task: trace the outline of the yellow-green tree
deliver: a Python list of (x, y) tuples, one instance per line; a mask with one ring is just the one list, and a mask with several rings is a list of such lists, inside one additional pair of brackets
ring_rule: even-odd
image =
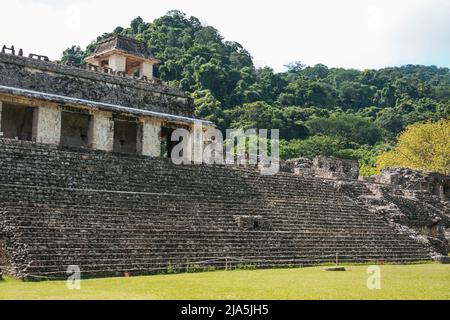
[(413, 169), (426, 170), (442, 173), (448, 175), (450, 174), (450, 119), (437, 122), (418, 123), (410, 126), (400, 135), (396, 147), (391, 151), (386, 152), (380, 155), (377, 160), (377, 165), (379, 170), (389, 167), (405, 167)]

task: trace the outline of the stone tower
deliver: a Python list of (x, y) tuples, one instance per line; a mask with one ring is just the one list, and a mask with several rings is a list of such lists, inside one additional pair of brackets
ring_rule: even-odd
[(144, 42), (121, 36), (115, 36), (104, 40), (99, 43), (96, 48), (94, 54), (84, 59), (88, 63), (99, 67), (108, 68), (112, 71), (125, 74), (131, 76), (135, 75), (141, 77), (145, 77), (148, 79), (153, 79), (153, 66), (160, 63), (160, 61), (154, 57)]

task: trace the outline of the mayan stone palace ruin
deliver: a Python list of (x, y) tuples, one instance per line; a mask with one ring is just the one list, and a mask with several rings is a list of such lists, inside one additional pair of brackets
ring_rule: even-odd
[(253, 167), (199, 164), (175, 165), (170, 158), (172, 148), (171, 133), (178, 128), (190, 130), (200, 122), (204, 128), (214, 127), (213, 123), (194, 118), (193, 100), (184, 93), (165, 85), (153, 76), (153, 65), (160, 63), (142, 42), (118, 36), (100, 42), (93, 55), (87, 58), (85, 69), (53, 63), (47, 57), (4, 46), (0, 56), (0, 272), (22, 279), (35, 280), (66, 278), (68, 266), (78, 266), (83, 277), (99, 277), (153, 274), (199, 266), (203, 268), (245, 266), (266, 267), (308, 266), (332, 261), (409, 263), (430, 260), (447, 261), (450, 224), (450, 177), (398, 168), (384, 171), (381, 175), (367, 179), (359, 178), (358, 164), (352, 161), (326, 158), (290, 160), (282, 163), (280, 174), (262, 175)]

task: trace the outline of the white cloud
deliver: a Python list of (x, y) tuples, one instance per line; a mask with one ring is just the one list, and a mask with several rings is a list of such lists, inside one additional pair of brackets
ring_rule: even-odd
[(53, 59), (58, 58), (63, 49), (73, 44), (85, 46), (103, 32), (110, 32), (118, 25), (127, 26), (132, 19), (139, 15), (149, 21), (162, 15), (169, 10), (178, 9), (198, 18), (219, 29), (228, 40), (238, 41), (250, 51), (259, 65), (269, 65), (281, 71), (283, 65), (298, 59), (308, 64), (323, 63), (332, 66), (371, 68), (410, 63), (433, 64), (450, 67), (450, 2), (445, 0), (305, 0), (301, 1), (283, 0), (274, 1), (262, 0), (229, 0), (225, 1), (179, 0), (169, 0), (158, 2), (135, 0), (120, 1), (116, 0), (19, 0), (2, 3), (0, 15), (0, 39), (6, 44), (15, 44), (25, 50), (48, 55)]

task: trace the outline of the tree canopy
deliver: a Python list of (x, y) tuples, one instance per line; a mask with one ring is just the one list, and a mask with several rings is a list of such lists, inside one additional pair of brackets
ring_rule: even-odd
[(405, 132), (400, 135), (397, 146), (392, 150), (381, 154), (378, 158), (378, 167), (380, 170), (388, 167), (407, 167), (415, 169), (427, 170), (450, 175), (450, 120), (442, 120), (437, 122), (419, 123), (409, 126)]

